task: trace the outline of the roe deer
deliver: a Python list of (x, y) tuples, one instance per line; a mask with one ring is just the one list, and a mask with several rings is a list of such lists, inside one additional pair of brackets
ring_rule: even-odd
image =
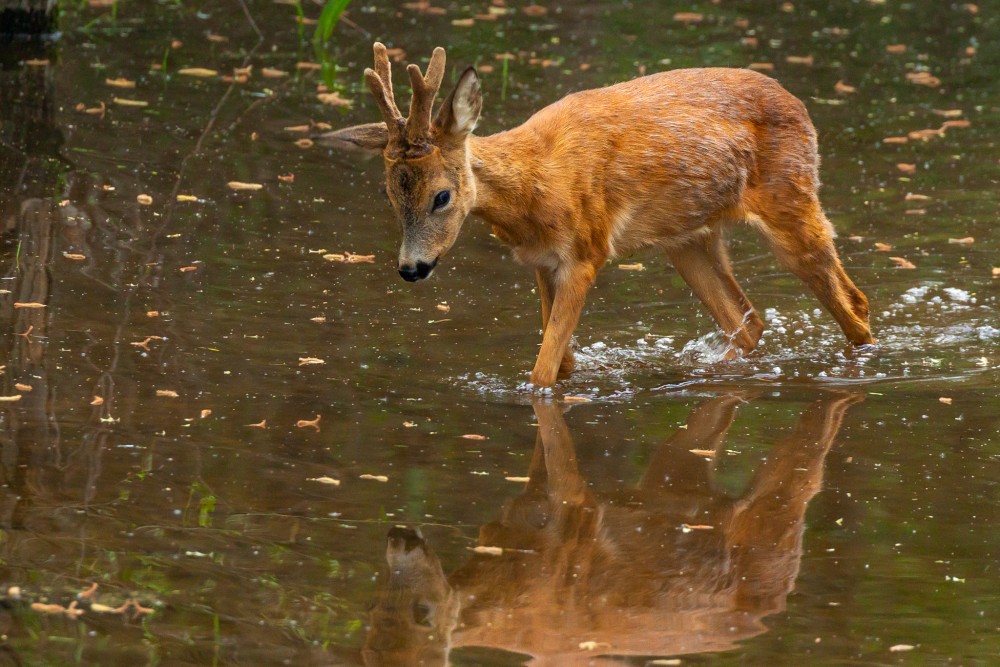
[(327, 145), (383, 153), (386, 172), (386, 192), (403, 231), (397, 270), (408, 282), (426, 278), (455, 241), (469, 212), (484, 218), (519, 261), (535, 269), (542, 306), (543, 341), (530, 381), (547, 388), (574, 367), (569, 345), (588, 292), (599, 270), (610, 258), (648, 246), (660, 247), (730, 339), (730, 358), (752, 351), (764, 330), (763, 323), (733, 277), (722, 235), (723, 224), (736, 221), (751, 222), (762, 231), (777, 257), (811, 288), (854, 345), (874, 344), (868, 324), (868, 300), (844, 272), (832, 240), (834, 232), (820, 205), (816, 132), (802, 103), (770, 78), (750, 70), (719, 68), (674, 70), (607, 87), (572, 94), (538, 112), (519, 127), (487, 137), (472, 136), (483, 104), (476, 69), (467, 68), (432, 120), (432, 106), (445, 72), (445, 50), (435, 48), (424, 77), (415, 63), (407, 67), (412, 89), (409, 116), (404, 119), (395, 102), (386, 47), (374, 44), (375, 70), (366, 69), (365, 78), (385, 121), (346, 128), (322, 136)]
[(792, 433), (772, 448), (741, 496), (736, 499), (713, 487), (714, 462), (743, 397), (727, 394), (704, 402), (693, 411), (686, 424), (660, 446), (637, 486), (611, 501), (597, 499), (578, 469), (573, 443), (558, 404), (535, 402), (538, 433), (524, 493), (508, 504), (498, 521), (480, 527), (479, 545), (502, 548), (500, 555), (476, 554), (448, 577), (426, 541), (414, 530), (398, 526), (389, 530), (386, 555), (390, 569), (372, 609), (362, 657), (366, 665), (448, 665), (449, 650), (458, 647), (486, 647), (532, 655), (534, 666), (604, 665), (598, 656), (663, 656), (732, 649), (737, 642), (765, 632), (764, 617), (782, 611), (799, 572), (806, 505), (821, 488), (825, 458), (849, 406), (864, 399), (864, 394), (838, 394), (823, 398), (807, 408)]

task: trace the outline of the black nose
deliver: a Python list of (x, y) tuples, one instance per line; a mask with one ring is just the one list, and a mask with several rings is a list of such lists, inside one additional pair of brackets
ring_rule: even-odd
[(417, 262), (415, 266), (411, 265), (403, 265), (398, 270), (401, 277), (408, 282), (414, 282), (426, 278), (438, 264), (437, 258), (431, 263)]

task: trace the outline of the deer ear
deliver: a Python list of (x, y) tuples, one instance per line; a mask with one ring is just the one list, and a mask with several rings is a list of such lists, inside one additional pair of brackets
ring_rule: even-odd
[(434, 122), (437, 129), (444, 133), (458, 138), (462, 138), (471, 133), (479, 119), (482, 108), (482, 94), (478, 76), (475, 68), (470, 67), (464, 71), (455, 87), (443, 103), (436, 116)]
[(323, 134), (317, 137), (317, 141), (322, 145), (343, 150), (363, 151), (369, 153), (379, 153), (383, 152), (388, 142), (388, 130), (385, 122), (378, 122), (349, 127)]

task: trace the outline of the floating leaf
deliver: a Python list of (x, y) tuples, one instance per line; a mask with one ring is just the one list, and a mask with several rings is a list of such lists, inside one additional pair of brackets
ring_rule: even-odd
[(839, 94), (853, 94), (857, 92), (856, 87), (847, 84), (841, 80), (838, 80), (834, 86), (834, 90)]
[(696, 12), (676, 12), (673, 17), (674, 21), (690, 24), (699, 23), (704, 20), (704, 15)]
[(324, 359), (319, 358), (309, 357), (299, 358), (299, 366), (312, 365), (321, 365), (326, 363)]
[(314, 428), (317, 432), (320, 431), (319, 423), (321, 419), (321, 415), (317, 415), (313, 420), (299, 420), (295, 423), (297, 428), (305, 428), (310, 427)]
[(643, 271), (646, 269), (642, 263), (632, 263), (630, 264), (619, 264), (618, 267), (620, 270), (631, 271)]
[(917, 266), (907, 259), (902, 257), (890, 257), (889, 259), (895, 263), (895, 268), (908, 270), (917, 268), (915, 267)]
[(500, 547), (488, 546), (477, 546), (468, 549), (475, 553), (489, 555), (498, 556), (502, 555), (504, 550)]
[(949, 238), (947, 243), (952, 244), (969, 245), (975, 243), (975, 238), (970, 236), (971, 237), (957, 238)]
[(14, 302), (14, 309), (36, 309), (45, 308), (46, 304), (41, 303), (37, 302)]
[(134, 107), (147, 107), (149, 103), (147, 101), (132, 99), (114, 97), (113, 102), (121, 106)]
[(388, 481), (388, 477), (383, 475), (362, 474), (358, 477), (361, 479), (376, 481), (384, 483)]
[(488, 439), (487, 437), (482, 435), (476, 434), (465, 434), (460, 437), (466, 439), (480, 441)]
[(336, 486), (340, 486), (341, 483), (340, 480), (327, 476), (324, 476), (316, 478), (308, 478), (307, 481), (315, 481), (324, 484)]
[(161, 397), (178, 398), (179, 394), (173, 390), (166, 390), (160, 389), (162, 390), (156, 390), (156, 396)]
[(137, 202), (142, 205), (151, 205), (153, 202), (153, 198), (146, 194), (139, 194), (136, 198)]
[(258, 183), (254, 183), (235, 181), (231, 181), (226, 184), (229, 188), (235, 191), (257, 191), (262, 189), (263, 185)]
[(79, 261), (83, 261), (87, 259), (85, 255), (73, 253), (64, 252), (63, 257), (70, 260)]
[(104, 84), (114, 87), (126, 89), (134, 89), (136, 86), (136, 82), (134, 81), (123, 78), (118, 78), (114, 79), (106, 79)]

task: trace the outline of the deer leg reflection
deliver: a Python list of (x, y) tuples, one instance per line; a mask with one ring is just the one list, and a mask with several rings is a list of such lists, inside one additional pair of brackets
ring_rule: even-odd
[(735, 418), (737, 409), (744, 399), (737, 395), (728, 394), (714, 398), (699, 404), (692, 412), (685, 425), (664, 442), (653, 457), (639, 484), (640, 490), (646, 492), (669, 490), (676, 492), (708, 493), (711, 489), (716, 456), (721, 448), (724, 439)]
[(792, 589), (799, 569), (805, 513), (809, 502), (821, 488), (825, 458), (840, 428), (843, 417), (849, 407), (864, 400), (864, 394), (848, 394), (829, 397), (816, 402), (807, 409), (791, 434), (777, 444), (754, 475), (747, 490), (733, 505), (724, 522), (724, 530), (736, 567), (744, 574), (738, 595), (739, 608), (763, 610), (768, 614), (785, 609), (785, 597)]

